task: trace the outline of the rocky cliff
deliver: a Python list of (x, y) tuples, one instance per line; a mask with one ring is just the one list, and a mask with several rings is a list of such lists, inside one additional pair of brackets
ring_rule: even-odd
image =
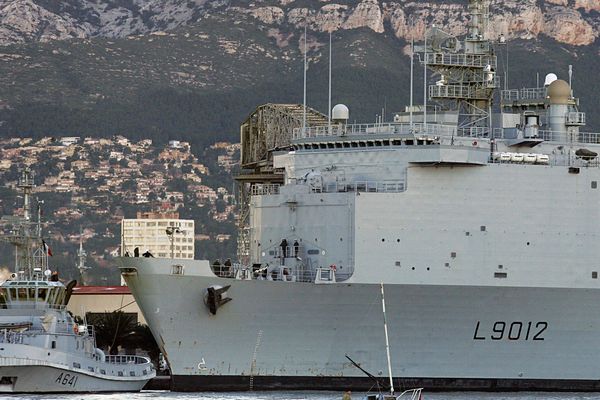
[[(255, 0), (250, 2), (238, 0), (63, 0), (0, 0), (0, 45), (25, 42), (97, 37), (119, 38), (158, 31), (168, 31), (178, 27), (202, 23), (203, 19), (215, 14), (226, 15), (234, 22), (239, 15), (249, 15), (259, 23), (277, 30), (302, 27), (306, 24), (314, 31), (329, 32), (366, 27), (378, 33), (391, 33), (398, 38), (409, 39), (414, 36), (417, 40), (422, 38), (426, 26), (434, 23), (445, 27), (448, 32), (458, 35), (465, 32), (467, 1), (447, 0), (414, 1), (346, 0), (331, 1), (327, 0)], [(492, 15), (489, 29), (491, 38), (503, 34), (509, 38), (532, 39), (545, 35), (561, 43), (577, 46), (590, 45), (600, 37), (600, 0), (493, 0), (491, 4)], [(280, 45), (287, 45), (283, 39)]]
[[(421, 41), (427, 27), (435, 24), (451, 34), (463, 35), (467, 24), (467, 0), (390, 1), (374, 0), (58, 0), (0, 0), (0, 97), (0, 136), (88, 135), (111, 136), (117, 133), (130, 136), (188, 140), (199, 148), (216, 139), (237, 140), (239, 123), (257, 104), (269, 102), (302, 102), (303, 28), (308, 27), (309, 64), (308, 79), (308, 104), (320, 110), (327, 110), (327, 83), (328, 32), (334, 32), (333, 101), (348, 104), (354, 121), (372, 121), (385, 104), (386, 110), (399, 111), (408, 103), (410, 72), (407, 41)], [(511, 44), (497, 51), (500, 76), (506, 71), (510, 87), (535, 86), (536, 76), (553, 72), (566, 79), (569, 64), (574, 68), (573, 88), (587, 114), (586, 131), (600, 132), (600, 115), (597, 111), (600, 82), (590, 71), (596, 70), (599, 54), (600, 0), (493, 0), (488, 32), (492, 38), (504, 34)], [(417, 74), (415, 85), (422, 88), (421, 75)], [(422, 101), (420, 90), (414, 101)]]

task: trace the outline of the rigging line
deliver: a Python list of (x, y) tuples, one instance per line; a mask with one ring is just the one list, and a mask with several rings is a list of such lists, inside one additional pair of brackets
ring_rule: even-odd
[[(117, 324), (113, 338), (113, 340), (110, 347), (110, 350), (112, 350), (116, 340), (118, 331), (119, 329), (122, 312), (118, 314)], [(124, 295), (122, 295), (121, 297), (120, 308), (116, 311), (119, 311), (123, 306)]]
[(136, 301), (134, 300), (122, 306), (115, 310), (115, 311), (119, 311), (129, 306), (130, 305), (135, 303)]

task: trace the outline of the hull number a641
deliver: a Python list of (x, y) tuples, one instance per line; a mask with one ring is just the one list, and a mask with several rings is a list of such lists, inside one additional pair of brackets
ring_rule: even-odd
[(530, 341), (541, 341), (546, 340), (544, 336), (548, 327), (548, 322), (542, 321), (535, 322), (531, 321), (522, 322), (518, 321), (511, 322), (497, 321), (490, 325), (484, 325), (477, 321), (474, 332), (473, 340), (489, 340)]
[(55, 383), (58, 383), (64, 386), (75, 387), (77, 382), (78, 377), (75, 375), (67, 373), (62, 373), (56, 378)]

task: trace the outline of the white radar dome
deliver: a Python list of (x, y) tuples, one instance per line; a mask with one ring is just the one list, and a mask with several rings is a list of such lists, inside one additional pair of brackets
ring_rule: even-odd
[(557, 75), (553, 73), (550, 73), (546, 75), (545, 79), (544, 86), (549, 86), (550, 84), (558, 79)]
[(332, 112), (332, 119), (335, 120), (348, 120), (349, 118), (349, 110), (347, 106), (343, 104), (338, 104), (333, 107)]

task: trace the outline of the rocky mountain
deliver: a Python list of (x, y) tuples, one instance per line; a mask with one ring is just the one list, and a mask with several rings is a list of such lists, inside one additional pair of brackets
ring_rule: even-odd
[[(397, 38), (409, 39), (413, 33), (417, 39), (422, 37), (427, 24), (434, 23), (442, 25), (452, 34), (459, 35), (465, 31), (465, 1), (417, 1), (344, 0), (340, 1), (256, 0), (251, 2), (234, 0), (5, 0), (0, 0), (0, 45), (28, 42), (97, 37), (121, 38), (201, 23), (206, 17), (214, 14), (229, 15), (233, 21), (241, 15), (250, 15), (260, 23), (275, 28), (286, 25), (298, 28), (307, 24), (313, 31), (328, 32), (366, 27), (378, 33), (390, 32)], [(493, 12), (490, 27), (492, 38), (502, 33), (510, 38), (532, 39), (544, 34), (562, 43), (578, 46), (593, 44), (600, 34), (600, 3), (596, 0), (494, 0), (491, 5)], [(280, 36), (280, 43), (285, 43), (285, 38)]]
[[(308, 26), (309, 62), (309, 105), (326, 110), (327, 44), (329, 31), (334, 33), (334, 101), (346, 102), (357, 120), (374, 120), (384, 104), (389, 111), (401, 110), (408, 101), (408, 42), (421, 40), (427, 27), (434, 24), (457, 36), (466, 32), (467, 0), (408, 1), (354, 0), (93, 0), (0, 0), (0, 135), (108, 135), (151, 136), (157, 140), (182, 139), (201, 146), (217, 138), (236, 139), (239, 122), (260, 102), (301, 102), (302, 46), (304, 26)], [(600, 2), (596, 0), (492, 0), (489, 33), (492, 39), (504, 33), (510, 45), (498, 52), (501, 71), (510, 65), (510, 86), (532, 86), (537, 75), (554, 72), (565, 78), (568, 65), (573, 63), (575, 72), (574, 89), (588, 115), (588, 130), (600, 131), (600, 113), (596, 112), (600, 82), (589, 71), (595, 70), (600, 54)]]

